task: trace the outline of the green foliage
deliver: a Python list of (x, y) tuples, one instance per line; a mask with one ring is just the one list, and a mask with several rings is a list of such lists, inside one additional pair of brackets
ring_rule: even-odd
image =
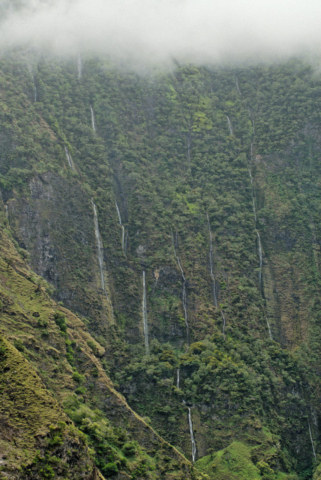
[(56, 323), (60, 329), (65, 335), (67, 330), (66, 320), (65, 316), (60, 312), (58, 310), (54, 315), (54, 319)]

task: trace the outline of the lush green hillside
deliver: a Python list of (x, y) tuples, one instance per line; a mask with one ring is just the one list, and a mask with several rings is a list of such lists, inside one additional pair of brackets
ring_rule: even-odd
[[(195, 435), (197, 469), (212, 478), (310, 479), (318, 462), (320, 374), (320, 212), (320, 127), (321, 77), (311, 68), (297, 59), (281, 65), (245, 67), (236, 69), (177, 66), (170, 72), (156, 72), (140, 75), (118, 68), (106, 61), (83, 57), (80, 77), (76, 58), (67, 62), (19, 53), (2, 58), (0, 66), (0, 187), (9, 218), (3, 220), (31, 268), (50, 284), (49, 292), (67, 319), (77, 318), (63, 308), (73, 311), (86, 326), (94, 354), (100, 356), (98, 371), (111, 377), (115, 387), (160, 436), (192, 459), (190, 420)], [(123, 413), (104, 410), (104, 393), (92, 370), (86, 392), (77, 387), (92, 412), (97, 405), (108, 420), (101, 420), (63, 392), (65, 383), (48, 377), (46, 385), (53, 391), (77, 425), (85, 416), (93, 422), (120, 422)], [(141, 438), (141, 461), (150, 466), (138, 478), (153, 478), (152, 465), (161, 472), (166, 462), (160, 453), (151, 454)], [(76, 368), (80, 375), (89, 374), (69, 344), (64, 347), (71, 372)], [(97, 450), (97, 442), (90, 436), (99, 468), (107, 468), (106, 452)], [(170, 470), (183, 475), (184, 460), (176, 453)], [(22, 349), (36, 336), (36, 330), (21, 339)], [(114, 463), (123, 461), (116, 444), (108, 440), (116, 450)], [(43, 351), (34, 366), (39, 372)], [(11, 324), (11, 336), (19, 325)], [(77, 341), (71, 331), (69, 341)]]

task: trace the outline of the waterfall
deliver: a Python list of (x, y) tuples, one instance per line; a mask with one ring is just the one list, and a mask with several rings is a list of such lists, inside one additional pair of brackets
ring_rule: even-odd
[(310, 423), (308, 420), (309, 430), (309, 432), (312, 446), (313, 452), (313, 454), (316, 460), (316, 455), (315, 450), (314, 443), (311, 430)]
[(90, 104), (91, 116), (92, 128), (95, 135), (96, 135), (96, 132), (95, 121), (93, 108)]
[(82, 55), (78, 54), (78, 79), (80, 80), (82, 76), (82, 61), (81, 56)]
[(259, 233), (257, 229), (256, 230), (257, 235), (258, 239), (259, 255), (259, 262), (260, 266), (259, 273), (259, 281), (260, 287), (261, 289), (262, 277), (262, 267), (263, 263), (262, 250), (261, 241)]
[(253, 184), (253, 180), (250, 168), (249, 171), (249, 173), (252, 186), (252, 202), (253, 212), (255, 221), (255, 225), (257, 222), (257, 218), (256, 211), (255, 200)]
[(72, 171), (75, 171), (73, 163), (71, 156), (67, 147), (65, 147), (65, 151), (67, 160), (70, 168), (71, 168)]
[(210, 222), (208, 212), (207, 214), (208, 226), (209, 230), (209, 234), (210, 254), (210, 273), (212, 280), (213, 290), (213, 294), (214, 306), (217, 308), (216, 286), (215, 282), (215, 278), (213, 270), (213, 252), (212, 235), (210, 226)]
[(180, 258), (177, 256), (175, 246), (174, 239), (174, 235), (173, 237), (173, 242), (175, 258), (176, 258), (179, 268), (181, 272), (183, 282), (182, 297), (182, 301), (184, 312), (184, 316), (186, 328), (187, 340), (187, 347), (189, 344), (189, 326), (188, 321), (187, 302), (186, 283), (186, 279), (180, 262)]
[(253, 137), (255, 136), (255, 132), (254, 119), (253, 120), (250, 108), (248, 108), (248, 112), (249, 112), (250, 119), (252, 123)]
[(189, 132), (187, 139), (187, 153), (188, 161), (188, 165), (190, 165), (191, 156), (190, 153), (191, 141), (190, 134)]
[(9, 214), (8, 207), (5, 203), (4, 207), (5, 209), (6, 218), (9, 219)]
[(101, 286), (107, 297), (107, 293), (105, 289), (105, 285), (103, 269), (103, 252), (101, 239), (99, 229), (99, 227), (96, 206), (92, 198), (91, 202), (92, 202), (94, 213), (94, 218), (95, 234), (97, 242), (98, 254), (98, 259), (100, 271), (101, 282)]
[(145, 342), (145, 347), (146, 355), (150, 354), (149, 353), (149, 347), (148, 330), (147, 311), (147, 307), (146, 290), (145, 271), (143, 271), (143, 302), (142, 307), (143, 319), (143, 323)]
[(233, 135), (233, 131), (231, 122), (229, 117), (226, 115), (226, 117), (227, 119), (230, 132), (230, 135)]
[(30, 65), (29, 61), (27, 61), (28, 67), (29, 72), (33, 82), (34, 92), (34, 102), (37, 102), (37, 89), (35, 83), (35, 79)]
[(222, 318), (223, 320), (222, 331), (224, 339), (225, 339), (225, 335), (226, 321), (223, 311), (222, 309), (221, 311)]
[(269, 337), (272, 341), (273, 339), (270, 326), (267, 315), (266, 317), (266, 319), (269, 335)]
[(242, 96), (239, 86), (238, 79), (236, 75), (235, 77), (235, 81), (237, 90), (240, 96)]
[(188, 413), (189, 427), (191, 439), (192, 449), (192, 460), (194, 464), (196, 457), (196, 445), (194, 437), (192, 419), (191, 413), (191, 409), (192, 408), (188, 407)]
[(178, 367), (177, 372), (177, 381), (176, 385), (179, 390), (180, 387), (180, 371)]
[(115, 203), (118, 216), (120, 227), (121, 225), (122, 231), (122, 248), (125, 253), (125, 228), (123, 224), (122, 223), (120, 211), (116, 200), (115, 199)]

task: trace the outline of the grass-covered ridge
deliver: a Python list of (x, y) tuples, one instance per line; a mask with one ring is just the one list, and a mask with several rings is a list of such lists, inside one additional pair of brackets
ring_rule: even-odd
[[(193, 478), (190, 464), (181, 454), (163, 440), (129, 407), (124, 399), (114, 388), (100, 360), (104, 354), (104, 348), (92, 338), (82, 321), (69, 311), (52, 301), (45, 290), (49, 288), (43, 280), (32, 272), (17, 251), (10, 237), (10, 232), (1, 227), (0, 232), (1, 255), (0, 264), (0, 284), (1, 346), (1, 405), (4, 425), (8, 424), (8, 429), (3, 430), (4, 438), (9, 438), (4, 444), (6, 458), (2, 468), (4, 472), (11, 470), (16, 473), (22, 467), (23, 478), (45, 474), (50, 478), (89, 478), (98, 466), (106, 477), (122, 472), (136, 478), (145, 472), (152, 478), (158, 478), (160, 470), (165, 475), (170, 474), (174, 478)], [(21, 432), (21, 437), (13, 449), (11, 443), (14, 430)], [(75, 466), (68, 470), (68, 462)], [(5, 222), (4, 209), (1, 220)], [(64, 451), (64, 441), (68, 446)], [(19, 461), (15, 460), (19, 454)]]

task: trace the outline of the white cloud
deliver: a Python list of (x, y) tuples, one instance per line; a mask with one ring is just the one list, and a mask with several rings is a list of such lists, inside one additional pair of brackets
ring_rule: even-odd
[(141, 63), (168, 62), (174, 58), (181, 62), (190, 61), (198, 63), (224, 61), (243, 61), (249, 59), (261, 59), (278, 58), (303, 52), (319, 55), (321, 44), (321, 2), (314, 0), (159, 0), (59, 0), (48, 4), (37, 0), (32, 0), (17, 12), (13, 12), (0, 24), (0, 49), (18, 46), (48, 49), (59, 54), (76, 54), (78, 51), (110, 55), (116, 59)]

